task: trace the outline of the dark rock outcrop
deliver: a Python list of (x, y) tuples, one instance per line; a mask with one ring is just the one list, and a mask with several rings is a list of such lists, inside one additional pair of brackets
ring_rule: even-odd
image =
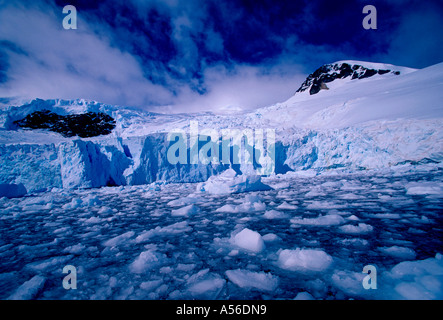
[(98, 113), (90, 112), (82, 114), (78, 114), (62, 116), (47, 110), (33, 112), (24, 118), (24, 119), (13, 122), (22, 128), (37, 129), (47, 129), (61, 134), (66, 137), (78, 136), (84, 138), (110, 134), (115, 127), (115, 120), (110, 116), (104, 113)]
[(332, 82), (337, 79), (343, 79), (349, 77), (353, 80), (356, 79), (362, 79), (371, 77), (377, 74), (382, 75), (388, 73), (392, 73), (396, 75), (400, 75), (399, 71), (369, 69), (361, 65), (351, 65), (347, 63), (339, 63), (337, 64), (328, 64), (324, 65), (309, 75), (296, 92), (302, 92), (308, 89), (311, 95), (318, 93), (322, 89), (327, 89), (326, 83)]

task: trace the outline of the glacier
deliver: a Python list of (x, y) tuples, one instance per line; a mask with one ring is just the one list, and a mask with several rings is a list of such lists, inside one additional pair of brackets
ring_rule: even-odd
[[(207, 165), (202, 164), (172, 165), (167, 160), (167, 150), (169, 143), (165, 133), (158, 133), (147, 136), (123, 138), (119, 137), (105, 138), (97, 141), (80, 139), (47, 144), (17, 143), (0, 145), (0, 182), (12, 184), (23, 183), (27, 190), (31, 192), (56, 188), (92, 188), (105, 186), (150, 184), (156, 181), (173, 182), (204, 182), (210, 177), (229, 169), (229, 166), (218, 163)], [(293, 171), (302, 171), (311, 169), (320, 172), (331, 169), (362, 170), (379, 169), (408, 164), (412, 166), (429, 163), (440, 164), (443, 158), (443, 134), (441, 128), (442, 120), (426, 120), (418, 121), (409, 120), (405, 121), (388, 121), (384, 123), (370, 123), (363, 126), (321, 131), (298, 129), (288, 130), (280, 135), (277, 129), (276, 137), (282, 136), (282, 141), (277, 141), (275, 148), (275, 175)], [(240, 172), (251, 173), (249, 168), (235, 168)]]
[[(0, 171), (0, 183), (23, 183), (28, 191), (49, 190), (53, 188), (90, 188), (111, 185), (139, 185), (157, 181), (174, 182), (201, 182), (231, 167), (219, 163), (187, 165), (170, 165), (166, 157), (168, 146), (167, 134), (177, 127), (189, 132), (190, 121), (197, 121), (201, 128), (227, 129), (236, 128), (276, 128), (275, 161), (275, 174), (312, 169), (318, 172), (331, 169), (370, 170), (405, 164), (440, 163), (443, 157), (443, 133), (441, 128), (443, 113), (441, 106), (443, 95), (440, 85), (443, 63), (421, 70), (409, 70), (400, 76), (378, 75), (371, 78), (358, 80), (337, 80), (328, 84), (331, 89), (327, 92), (320, 92), (312, 97), (305, 92), (298, 93), (287, 101), (238, 116), (230, 116), (209, 114), (191, 115), (162, 115), (82, 100), (34, 100), (17, 107), (12, 101), (4, 102), (0, 110), (0, 160), (2, 164)], [(11, 130), (12, 122), (30, 113), (47, 109), (63, 114), (89, 112), (100, 112), (109, 114), (115, 119), (117, 127), (111, 135), (84, 139), (64, 138), (59, 135), (41, 130)], [(240, 173), (250, 173), (252, 169), (245, 166), (232, 167)]]

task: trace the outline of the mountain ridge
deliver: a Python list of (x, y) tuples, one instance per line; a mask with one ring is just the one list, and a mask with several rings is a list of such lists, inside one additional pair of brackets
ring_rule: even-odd
[(303, 92), (309, 89), (310, 96), (311, 95), (318, 93), (321, 89), (329, 89), (325, 84), (338, 79), (343, 79), (351, 77), (351, 80), (369, 78), (375, 75), (382, 75), (390, 73), (390, 74), (399, 75), (404, 72), (411, 72), (413, 69), (386, 64), (365, 62), (361, 61), (348, 61), (344, 60), (328, 64), (324, 64), (309, 75), (296, 92)]

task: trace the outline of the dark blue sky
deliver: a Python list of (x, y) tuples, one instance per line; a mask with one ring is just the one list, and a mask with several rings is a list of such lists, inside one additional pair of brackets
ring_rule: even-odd
[[(163, 0), (95, 1), (83, 0), (29, 1), (0, 1), (0, 95), (38, 95), (42, 97), (79, 98), (95, 99), (110, 103), (134, 105), (168, 111), (209, 110), (224, 108), (251, 108), (284, 100), (292, 94), (306, 75), (323, 64), (346, 59), (388, 63), (417, 68), (423, 68), (443, 61), (443, 2), (406, 0), (371, 1), (289, 0), (285, 1), (223, 0)], [(62, 7), (68, 4), (74, 5), (78, 12), (78, 30), (64, 30), (62, 26)], [(363, 8), (367, 3), (377, 7), (378, 30), (365, 30), (362, 26)]]

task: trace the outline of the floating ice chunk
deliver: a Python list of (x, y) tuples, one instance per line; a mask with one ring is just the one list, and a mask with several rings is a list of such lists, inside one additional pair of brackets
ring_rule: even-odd
[(235, 245), (245, 250), (257, 253), (262, 251), (265, 247), (264, 241), (259, 233), (251, 230), (247, 228), (244, 228), (244, 229), (235, 235), (231, 240)]
[(53, 232), (53, 233), (58, 234), (60, 234), (60, 236), (65, 236), (72, 233), (72, 229), (69, 227), (63, 227), (61, 228), (55, 229)]
[(263, 217), (267, 219), (284, 219), (289, 217), (288, 215), (280, 211), (273, 210), (269, 210), (268, 212), (267, 210), (263, 216)]
[[(434, 292), (427, 290), (421, 283), (417, 282), (401, 282), (395, 286), (395, 290), (403, 299), (414, 300), (432, 300), (439, 299), (438, 295), (440, 291)], [(443, 283), (443, 281), (435, 280), (433, 278), (433, 283), (440, 287)]]
[[(317, 188), (318, 189), (314, 188), (313, 189), (306, 193), (305, 196), (306, 197), (310, 197), (325, 196), (325, 193), (324, 193)], [(313, 204), (321, 204), (321, 202), (315, 201), (314, 202), (312, 205), (314, 209), (315, 205)]]
[(271, 274), (272, 273), (259, 272), (255, 272), (247, 270), (241, 269), (234, 270), (227, 270), (225, 273), (229, 280), (241, 288), (248, 289), (256, 289), (262, 291), (273, 291), (278, 287), (279, 279), (278, 277)]
[(178, 234), (190, 231), (193, 229), (189, 226), (187, 221), (181, 221), (183, 222), (179, 222), (163, 227), (164, 228), (160, 227), (159, 226), (153, 229), (146, 231), (143, 232), (138, 236), (135, 238), (136, 243), (140, 243), (145, 242), (151, 238), (155, 236), (170, 235)]
[(329, 215), (320, 216), (316, 218), (294, 218), (289, 221), (294, 224), (306, 225), (327, 226), (343, 224), (345, 222), (344, 218), (339, 215), (333, 214)]
[(48, 203), (45, 205), (26, 205), (21, 209), (24, 211), (35, 211), (48, 210), (53, 208), (53, 204), (52, 203)]
[(364, 190), (366, 188), (359, 182), (353, 181), (351, 182), (343, 180), (342, 181), (342, 185), (341, 190), (348, 191), (360, 190)]
[(175, 206), (173, 207), (179, 206), (183, 206), (193, 204), (204, 201), (202, 197), (194, 194), (191, 194), (186, 197), (181, 198), (173, 200), (172, 200), (166, 204), (169, 206)]
[(410, 260), (415, 259), (416, 255), (415, 251), (409, 248), (396, 246), (391, 246), (393, 247), (383, 247), (379, 248), (380, 251), (385, 254), (395, 257)]
[(265, 242), (273, 242), (281, 239), (281, 238), (277, 236), (278, 235), (271, 233), (270, 233), (263, 235), (262, 238)]
[(177, 234), (187, 232), (192, 230), (192, 227), (188, 225), (188, 222), (186, 221), (181, 221), (183, 222), (178, 222), (164, 227), (159, 229), (160, 230), (154, 229), (160, 234)]
[(192, 204), (175, 210), (172, 210), (171, 213), (172, 216), (187, 216), (198, 213), (200, 211), (199, 207)]
[(123, 244), (128, 241), (128, 240), (134, 236), (134, 231), (129, 231), (125, 233), (110, 239), (104, 242), (103, 245), (107, 247), (114, 247)]
[(79, 198), (73, 198), (70, 202), (62, 206), (62, 208), (66, 210), (67, 209), (75, 209), (83, 206), (83, 201)]
[(130, 264), (129, 268), (131, 272), (136, 273), (143, 273), (154, 268), (157, 268), (166, 262), (166, 255), (157, 252), (154, 250), (149, 250), (147, 251), (141, 252), (139, 256)]
[(443, 259), (441, 254), (436, 254), (435, 258), (429, 258), (424, 260), (410, 261), (405, 261), (398, 264), (392, 268), (390, 273), (392, 278), (398, 279), (405, 278), (413, 276), (434, 275), (443, 275)]
[(13, 198), (17, 198), (22, 197), (27, 194), (27, 191), (25, 187), (22, 183), (18, 184), (5, 184), (1, 183), (0, 186), (0, 198), (2, 197)]
[(46, 281), (46, 279), (39, 275), (37, 275), (32, 278), (24, 283), (19, 287), (17, 288), (13, 294), (8, 297), (8, 300), (27, 300), (34, 299), (39, 293), (43, 288)]
[(358, 295), (360, 296), (366, 294), (367, 292), (362, 285), (364, 277), (367, 276), (361, 272), (346, 271), (341, 270), (335, 271), (331, 278), (333, 285), (338, 288), (347, 294), (354, 296)]
[(326, 182), (321, 184), (322, 187), (324, 187), (339, 188), (343, 185), (342, 182), (338, 181), (328, 181)]
[(78, 198), (74, 198), (68, 203), (62, 206), (63, 209), (74, 209), (87, 206), (98, 206), (102, 204), (102, 202), (97, 196), (91, 195), (89, 195), (83, 199)]
[(114, 212), (114, 210), (106, 206), (102, 206), (104, 207), (101, 207), (97, 213), (103, 215), (113, 214)]
[(350, 245), (359, 246), (365, 246), (369, 244), (369, 242), (365, 239), (360, 239), (356, 238), (358, 239), (346, 239), (340, 240), (340, 244), (341, 243), (346, 246)]
[(102, 202), (97, 196), (93, 195), (88, 195), (87, 197), (82, 200), (84, 205), (87, 206), (97, 206), (102, 204)]
[(62, 251), (74, 254), (78, 254), (82, 253), (85, 249), (86, 247), (83, 245), (79, 243), (79, 244), (67, 247)]
[(143, 282), (140, 284), (140, 288), (146, 292), (150, 292), (155, 290), (164, 282), (161, 280), (154, 280), (150, 281), (147, 281)]
[(273, 190), (270, 186), (266, 185), (261, 182), (261, 176), (247, 175), (237, 175), (235, 171), (230, 168), (219, 175), (212, 176), (205, 182), (197, 184), (197, 191), (210, 193), (211, 194), (226, 194), (246, 192), (255, 191), (260, 191)]
[(225, 284), (224, 280), (218, 277), (213, 279), (203, 280), (192, 285), (188, 289), (188, 290), (194, 298), (203, 299), (215, 299)]
[(340, 195), (341, 200), (342, 199), (349, 200), (351, 200), (363, 199), (363, 197), (355, 194), (353, 193), (346, 193), (342, 195)]
[(237, 213), (238, 211), (237, 206), (229, 204), (227, 204), (215, 210), (215, 212), (220, 212), (233, 213)]
[(315, 300), (311, 294), (307, 292), (299, 292), (294, 299), (295, 300)]
[(254, 203), (260, 203), (263, 199), (262, 197), (255, 193), (249, 193), (251, 194), (246, 194), (244, 198), (239, 200), (243, 202)]
[(94, 216), (95, 217), (91, 217), (85, 220), (84, 222), (88, 224), (95, 224), (100, 223), (103, 221), (99, 218)]
[(351, 234), (362, 234), (369, 233), (373, 231), (373, 227), (370, 225), (362, 223), (360, 223), (356, 226), (352, 225), (345, 225), (340, 227), (339, 229), (342, 233)]
[(219, 294), (225, 285), (226, 281), (217, 274), (209, 272), (209, 269), (204, 269), (193, 275), (187, 280), (188, 288), (187, 290), (189, 295), (193, 298), (198, 299), (216, 299)]
[(283, 203), (278, 206), (277, 205), (277, 209), (293, 210), (297, 209), (297, 206), (290, 204), (288, 204), (285, 200)]
[(193, 270), (196, 266), (196, 264), (183, 264), (179, 263), (176, 268), (177, 271), (189, 272)]
[(442, 183), (432, 182), (409, 182), (405, 187), (407, 191), (406, 193), (410, 195), (443, 195), (443, 185)]
[(72, 255), (68, 255), (66, 256), (58, 256), (54, 257), (41, 261), (34, 262), (27, 265), (26, 268), (28, 268), (34, 271), (45, 271), (52, 267), (59, 265), (65, 265), (67, 261), (69, 261), (72, 257)]
[(168, 266), (164, 267), (163, 267), (159, 269), (159, 272), (162, 274), (169, 274), (174, 270), (170, 267)]
[(279, 267), (286, 270), (295, 271), (307, 272), (312, 271), (323, 271), (327, 269), (331, 264), (333, 260), (332, 257), (325, 252), (321, 250), (315, 249), (302, 249), (298, 248), (295, 250), (287, 250), (289, 249), (281, 250), (278, 254), (278, 261), (277, 263)]
[(30, 204), (44, 205), (49, 204), (53, 202), (57, 196), (56, 194), (48, 193), (44, 194), (38, 194), (38, 196), (36, 196), (32, 195), (31, 197), (27, 197), (23, 199), (20, 203), (22, 205), (32, 205)]
[(430, 258), (423, 260), (402, 262), (393, 267), (390, 272), (390, 277), (398, 281), (394, 288), (395, 292), (403, 299), (424, 300), (430, 299), (437, 300), (443, 299), (443, 260), (441, 254), (436, 254), (435, 258)]
[(305, 207), (308, 209), (340, 209), (348, 207), (346, 206), (348, 205), (341, 204), (335, 203), (337, 202), (327, 201), (311, 201), (313, 202), (309, 204)]
[(249, 197), (247, 196), (240, 205), (234, 205), (228, 204), (221, 207), (215, 210), (215, 212), (239, 213), (243, 213), (260, 211), (264, 211), (266, 208), (266, 204), (265, 204), (259, 200), (261, 199), (257, 197)]
[(266, 204), (265, 204), (261, 202), (257, 202), (251, 203), (252, 202), (247, 202), (237, 206), (238, 213), (239, 212), (249, 212), (262, 211), (266, 209)]

